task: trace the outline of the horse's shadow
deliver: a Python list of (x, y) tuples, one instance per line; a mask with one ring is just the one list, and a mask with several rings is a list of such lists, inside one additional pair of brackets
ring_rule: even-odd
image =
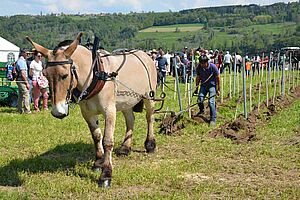
[(77, 162), (86, 162), (94, 158), (94, 154), (93, 156), (94, 149), (92, 144), (87, 144), (80, 142), (75, 143), (71, 143), (57, 146), (55, 148), (48, 151), (38, 156), (32, 158), (24, 159), (15, 159), (5, 166), (0, 168), (0, 186), (21, 186), (22, 182), (18, 174), (21, 172), (36, 173), (62, 171), (74, 168)]

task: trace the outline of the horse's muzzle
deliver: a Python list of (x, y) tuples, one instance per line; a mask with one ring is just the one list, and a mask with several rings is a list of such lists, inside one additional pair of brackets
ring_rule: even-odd
[(51, 114), (55, 117), (61, 119), (62, 119), (67, 116), (68, 116), (69, 111), (69, 107), (68, 104), (64, 103), (59, 103), (57, 104), (52, 107)]
[(62, 119), (67, 116), (67, 114), (57, 115), (56, 115), (52, 112), (51, 111), (52, 116), (56, 117), (57, 118)]

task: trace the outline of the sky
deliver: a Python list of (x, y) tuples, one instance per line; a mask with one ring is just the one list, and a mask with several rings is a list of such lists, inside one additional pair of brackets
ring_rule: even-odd
[(232, 5), (246, 5), (250, 4), (267, 5), (279, 2), (295, 2), (300, 0), (165, 0), (161, 1), (155, 0), (0, 0), (0, 16), (9, 16), (21, 14), (29, 14), (33, 15), (57, 13), (74, 14), (110, 13), (118, 13), (141, 12), (148, 12), (152, 11), (157, 12), (165, 12), (172, 11), (174, 12), (186, 9), (194, 8), (209, 7)]

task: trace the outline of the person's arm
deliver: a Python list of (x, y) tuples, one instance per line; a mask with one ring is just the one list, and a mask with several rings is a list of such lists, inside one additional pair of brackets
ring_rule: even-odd
[(200, 83), (200, 76), (198, 74), (196, 77), (196, 88), (198, 88)]
[(33, 70), (34, 69), (30, 68), (29, 73), (30, 76), (33, 76)]

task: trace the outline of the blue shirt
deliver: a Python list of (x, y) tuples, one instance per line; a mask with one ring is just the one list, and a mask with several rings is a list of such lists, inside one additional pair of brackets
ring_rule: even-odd
[(24, 69), (26, 77), (28, 77), (28, 72), (27, 74), (28, 69), (27, 68), (27, 64), (25, 58), (22, 56), (17, 60), (16, 67), (19, 75), (20, 74), (22, 69), (23, 71)]
[(155, 60), (157, 60), (158, 64), (159, 71), (161, 71), (165, 72), (166, 70), (166, 65), (168, 65), (167, 59), (164, 57), (159, 57)]
[(216, 78), (219, 74), (219, 71), (215, 64), (211, 63), (210, 62), (208, 68), (204, 68), (199, 65), (198, 66), (196, 69), (197, 75), (200, 77), (201, 83), (202, 84), (206, 86), (210, 84), (212, 85), (216, 85)]

